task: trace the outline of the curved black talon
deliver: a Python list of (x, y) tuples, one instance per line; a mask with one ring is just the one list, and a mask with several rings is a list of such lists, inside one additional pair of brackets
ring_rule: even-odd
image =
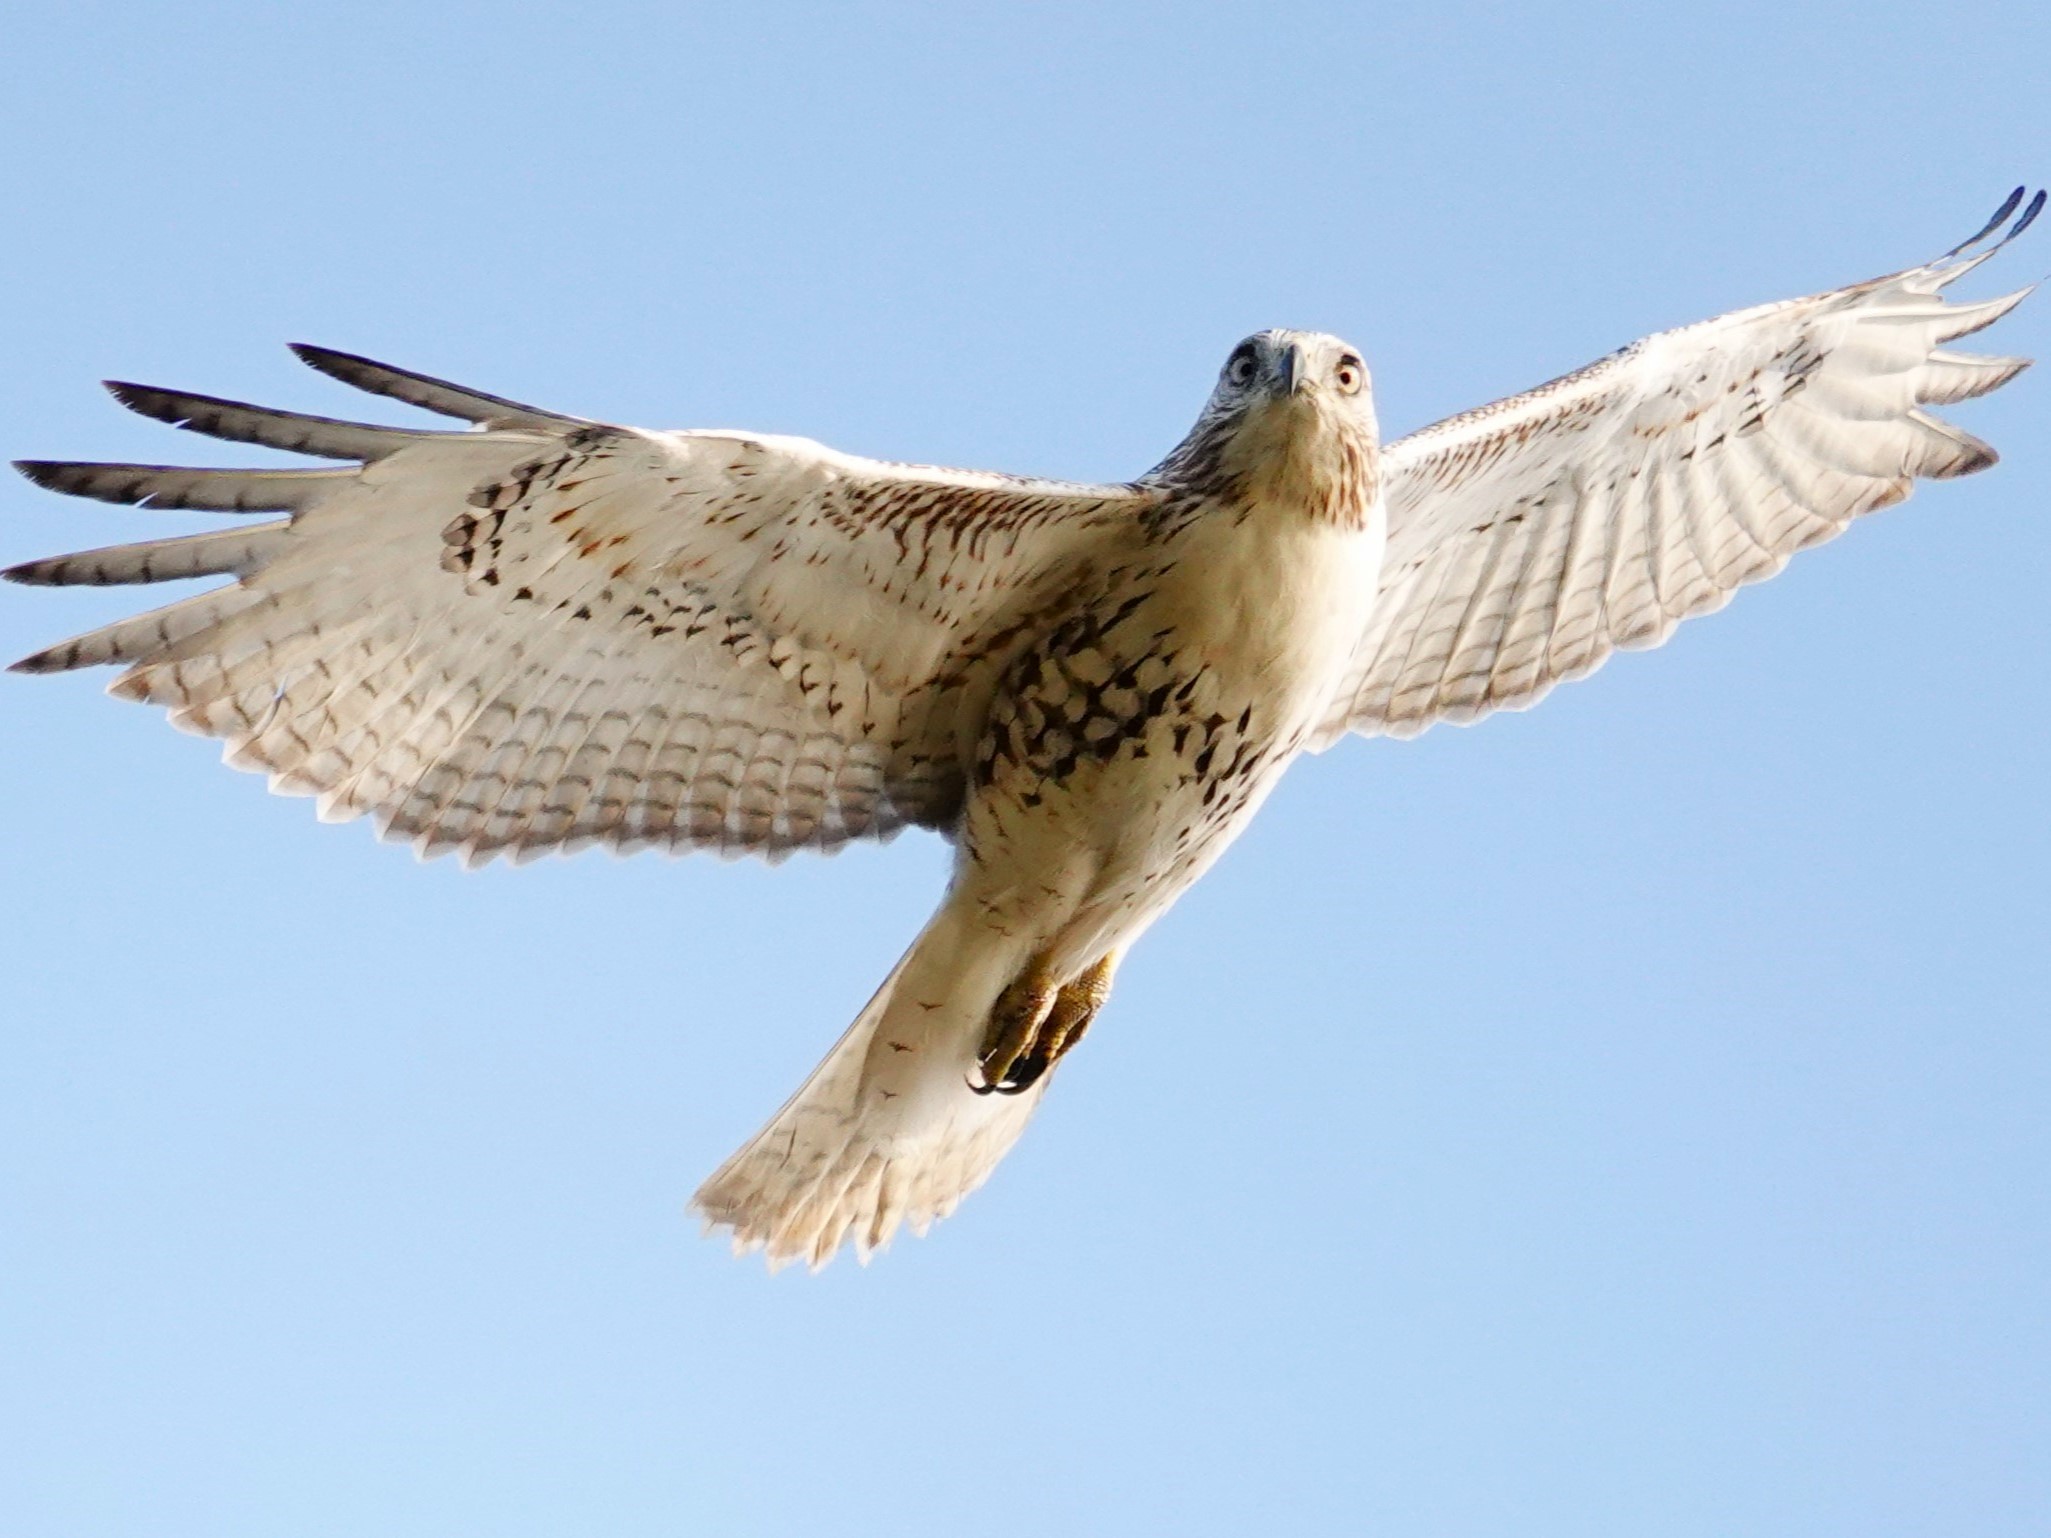
[(1051, 1067), (1058, 1054), (1050, 1054), (1037, 1045), (1013, 1063), (1005, 1078), (998, 1086), (1000, 1093), (1017, 1094), (1029, 1089), (1039, 1081)]
[(978, 1095), (1000, 1094), (1015, 1095), (1028, 1091), (1042, 1078), (1052, 1063), (1052, 1058), (1036, 1053), (1020, 1057), (1013, 1063), (1005, 1078), (979, 1084), (972, 1082), (968, 1086)]
[(1006, 1080), (993, 1083), (969, 1084), (971, 1091), (980, 1096), (986, 1096), (991, 1094), (1016, 1095), (1030, 1089), (1041, 1075), (1037, 1073), (1023, 1081)]

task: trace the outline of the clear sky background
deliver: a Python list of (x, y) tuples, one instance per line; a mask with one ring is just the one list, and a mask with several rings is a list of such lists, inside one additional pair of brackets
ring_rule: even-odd
[[(1369, 1533), (1421, 1538), (2025, 1535), (2051, 1528), (2050, 668), (2051, 378), (2033, 376), (1956, 416), (2004, 451), (1999, 469), (1889, 510), (1717, 615), (1520, 715), (1303, 762), (1244, 839), (1132, 956), (1110, 1009), (1013, 1157), (956, 1218), (871, 1265), (774, 1276), (698, 1238), (684, 1199), (833, 1041), (933, 904), (946, 854), (930, 836), (780, 868), (598, 855), (470, 875), (316, 820), (86, 678), (0, 680), (0, 1528), (19, 1535), (935, 1535)], [(1137, 474), (1182, 433), (1234, 340), (1269, 324), (1334, 329), (1364, 347), (1392, 433), (1532, 384), (1649, 331), (1919, 261), (1968, 233), (2016, 181), (2051, 178), (2050, 23), (2039, 0), (1931, 5), (902, 6), (73, 4), (11, 10), (1, 99), (0, 416), (10, 457), (237, 457), (119, 412), (93, 382), (119, 376), (330, 412), (357, 405), (281, 348), (312, 339), (613, 421), (794, 431), (869, 454), (1097, 479)], [(67, 500), (0, 488), (0, 562), (207, 522)], [(123, 594), (0, 592), (0, 649), (11, 658), (124, 610)], [(2051, 353), (2051, 304), (2040, 298), (1990, 339), (1997, 351)], [(2051, 267), (2051, 229), (1969, 283), (1991, 293)]]

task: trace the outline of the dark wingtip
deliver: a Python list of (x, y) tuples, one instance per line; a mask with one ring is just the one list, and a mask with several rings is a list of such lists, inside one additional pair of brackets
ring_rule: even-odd
[(1962, 254), (1976, 245), (2001, 226), (2021, 203), (2027, 189), (2025, 185), (2017, 185), (1991, 217), (1971, 236), (1943, 254), (1946, 258)]
[(1999, 463), (1999, 453), (1991, 446), (1975, 438), (1959, 463), (1942, 478), (1960, 478), (1985, 471)]
[(102, 387), (119, 403), (130, 410), (149, 415), (148, 397), (159, 393), (152, 388), (132, 382), (117, 380), (102, 380)]
[(67, 585), (53, 578), (53, 569), (61, 564), (67, 558), (58, 558), (54, 560), (41, 560), (22, 563), (0, 570), (0, 580), (22, 585), (45, 587)]
[(2042, 211), (2046, 203), (2047, 193), (2045, 189), (2038, 189), (2021, 216), (2004, 237), (2004, 242), (2014, 240), (2030, 227)]
[(1979, 245), (1998, 230), (2021, 207), (2021, 212), (1984, 255), (2000, 249), (2024, 233), (2038, 218), (2047, 202), (2046, 189), (2038, 189), (2024, 207), (2023, 200), (2028, 190), (2026, 186), (2017, 186), (1983, 227), (1969, 239), (1946, 254), (1947, 257), (1962, 255)]
[(383, 366), (364, 356), (305, 342), (287, 343), (289, 349), (299, 361), (323, 375), (353, 387), (362, 388), (359, 382), (360, 372), (365, 369), (377, 369)]
[(303, 342), (292, 342), (287, 344), (289, 350), (303, 363), (323, 373), (329, 372), (329, 361), (347, 359), (353, 356), (337, 350)]
[(103, 380), (102, 385), (115, 400), (131, 411), (176, 426), (184, 424), (190, 417), (189, 407), (194, 403), (208, 405), (233, 403), (217, 402), (212, 398), (119, 380)]
[(59, 480), (63, 465), (59, 462), (28, 460), (12, 461), (13, 469), (38, 486), (50, 490), (62, 490)]

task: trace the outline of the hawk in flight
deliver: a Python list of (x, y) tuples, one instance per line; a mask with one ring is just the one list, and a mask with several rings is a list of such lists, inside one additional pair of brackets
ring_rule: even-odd
[(465, 431), (373, 426), (121, 383), (109, 387), (132, 410), (199, 433), (344, 462), (340, 468), (224, 469), (31, 461), (18, 467), (44, 488), (112, 502), (283, 518), (30, 562), (5, 573), (24, 584), (121, 584), (222, 576), (233, 582), (55, 645), (15, 665), (33, 674), (115, 663), (115, 695), (156, 705), (331, 821), (369, 814), (383, 834), (477, 862), (591, 845), (782, 856), (922, 825), (954, 842), (954, 874), (937, 911), (840, 1041), (786, 1105), (699, 1189), (695, 1205), (741, 1247), (821, 1265), (849, 1240), (865, 1258), (905, 1224), (921, 1232), (988, 1177), (1103, 1004), (1122, 954), (1238, 834), (1294, 758), (1352, 733), (1401, 737), (1529, 704), (1623, 648), (1645, 647), (1930, 477), (1958, 477), (1994, 463), (1993, 450), (1924, 409), (1994, 391), (2027, 361), (1945, 350), (2025, 297), (1952, 304), (1941, 293), (2037, 216), (2019, 189), (1979, 235), (1926, 266), (1652, 336), (1562, 379), (1383, 444), (1362, 356), (1337, 337), (1277, 329), (1238, 344), (1189, 435), (1154, 469), (1128, 484), (1089, 485), (862, 459), (802, 439), (725, 431), (641, 431), (554, 413), (340, 352), (300, 346), (305, 362), (352, 386), (469, 423)]

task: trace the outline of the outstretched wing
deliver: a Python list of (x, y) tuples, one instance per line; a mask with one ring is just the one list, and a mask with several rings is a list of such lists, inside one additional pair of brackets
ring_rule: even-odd
[(270, 772), (273, 789), (318, 795), (324, 819), (373, 814), (384, 833), (476, 860), (588, 843), (778, 853), (952, 820), (963, 791), (960, 763), (992, 655), (1064, 600), (1080, 573), (1133, 538), (1147, 492), (867, 461), (804, 440), (720, 432), (643, 432), (562, 416), (340, 353), (298, 348), (313, 366), (368, 390), (471, 421), (471, 431), (431, 432), (354, 424), (121, 384), (109, 388), (138, 412), (217, 437), (359, 462), (346, 469), (245, 471), (27, 462), (19, 468), (51, 490), (152, 506), (291, 515), (253, 526), (29, 562), (5, 574), (28, 584), (127, 583), (232, 575), (234, 584), (80, 636), (15, 665), (32, 672), (125, 663), (113, 693), (168, 706), (176, 725), (226, 739), (229, 762)]
[(1832, 292), (1755, 308), (1652, 337), (1533, 391), (1445, 421), (1389, 445), (1383, 459), (1391, 528), (1377, 608), (1317, 743), (1323, 747), (1347, 732), (1412, 737), (1437, 721), (1469, 722), (1498, 709), (1528, 708), (1560, 681), (1588, 674), (1616, 649), (1658, 646), (1681, 619), (1721, 607), (1741, 585), (1775, 574), (1794, 552), (1833, 538), (1857, 515), (1905, 499), (1917, 478), (1963, 476), (1995, 462), (1991, 448), (1921, 409), (1986, 394), (2016, 376), (2029, 360), (1948, 353), (1940, 345), (1993, 324), (2030, 291), (1973, 304), (1947, 304), (1940, 291), (2022, 231), (2045, 205), (2042, 191), (1994, 247), (1974, 251), (2021, 203), (2020, 188), (1981, 233), (1935, 263)]

